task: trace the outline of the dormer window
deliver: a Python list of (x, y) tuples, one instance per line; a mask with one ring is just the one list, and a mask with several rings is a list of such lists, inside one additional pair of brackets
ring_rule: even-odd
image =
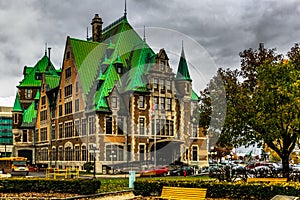
[(166, 60), (165, 62), (165, 60), (161, 60), (160, 63), (160, 69), (161, 71), (165, 71)]
[(32, 90), (30, 89), (25, 89), (25, 97), (26, 99), (30, 99), (32, 96)]
[(117, 72), (118, 74), (122, 74), (122, 66), (118, 65), (117, 68)]

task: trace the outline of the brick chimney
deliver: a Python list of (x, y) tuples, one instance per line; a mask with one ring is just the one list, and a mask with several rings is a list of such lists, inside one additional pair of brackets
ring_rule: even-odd
[(100, 18), (98, 14), (95, 14), (95, 16), (92, 21), (91, 26), (92, 24), (92, 41), (97, 42), (101, 42), (102, 38), (102, 27), (103, 21), (102, 23), (102, 18)]

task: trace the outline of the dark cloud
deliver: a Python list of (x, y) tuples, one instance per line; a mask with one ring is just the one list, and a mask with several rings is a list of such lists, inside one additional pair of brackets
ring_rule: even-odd
[[(277, 48), (279, 52), (285, 53), (292, 47), (294, 43), (299, 42), (300, 29), (298, 17), (300, 13), (300, 4), (295, 0), (286, 1), (272, 0), (265, 1), (253, 0), (217, 0), (213, 1), (207, 0), (200, 1), (196, 0), (183, 1), (179, 0), (164, 1), (160, 0), (143, 1), (139, 0), (128, 0), (128, 20), (135, 28), (150, 27), (158, 27), (176, 30), (197, 41), (210, 55), (202, 54), (207, 57), (211, 57), (218, 67), (239, 67), (239, 61), (238, 52), (248, 48), (256, 48), (260, 42), (264, 42), (267, 48)], [(89, 0), (84, 2), (80, 0), (51, 1), (41, 0), (0, 0), (0, 7), (0, 92), (0, 105), (12, 96), (15, 96), (16, 86), (22, 78), (22, 70), (24, 65), (32, 66), (43, 56), (45, 42), (52, 47), (51, 57), (57, 68), (61, 67), (62, 57), (67, 35), (77, 38), (86, 38), (86, 27), (90, 27), (90, 23), (95, 13), (99, 13), (106, 26), (124, 14), (124, 0)], [(166, 44), (156, 48), (166, 48), (170, 53), (179, 54), (181, 47), (181, 41), (175, 41), (174, 44)], [(197, 60), (187, 45), (186, 50), (187, 57), (196, 68)], [(211, 70), (201, 68), (204, 75), (213, 74)], [(149, 32), (147, 36), (150, 42), (155, 37)], [(172, 63), (175, 69), (178, 59), (173, 59)], [(201, 63), (202, 67), (208, 63)]]

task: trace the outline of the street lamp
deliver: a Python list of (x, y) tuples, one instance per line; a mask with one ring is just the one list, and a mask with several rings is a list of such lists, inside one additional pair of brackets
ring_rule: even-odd
[(114, 165), (113, 167), (114, 162), (114, 158), (116, 158), (115, 152), (113, 151), (112, 151), (110, 156), (112, 165), (112, 172), (114, 175)]
[(96, 148), (96, 144), (91, 144), (90, 150), (93, 151), (93, 163), (94, 167), (93, 174), (93, 178), (96, 178), (96, 153), (99, 152), (99, 149)]

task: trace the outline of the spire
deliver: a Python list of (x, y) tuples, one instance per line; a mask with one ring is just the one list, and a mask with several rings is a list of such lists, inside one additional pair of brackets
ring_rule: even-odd
[(179, 63), (177, 72), (176, 76), (176, 80), (181, 80), (192, 81), (192, 80), (189, 73), (188, 67), (185, 56), (183, 44), (183, 40), (182, 43), (182, 48), (181, 55)]
[(125, 0), (125, 4), (124, 13), (124, 17), (128, 16), (127, 15), (127, 5), (126, 0)]
[(87, 26), (87, 42), (89, 38), (88, 28)]
[(144, 38), (143, 39), (145, 43), (146, 41), (146, 35), (145, 24), (144, 27)]
[(47, 43), (45, 43), (45, 56), (47, 56)]

